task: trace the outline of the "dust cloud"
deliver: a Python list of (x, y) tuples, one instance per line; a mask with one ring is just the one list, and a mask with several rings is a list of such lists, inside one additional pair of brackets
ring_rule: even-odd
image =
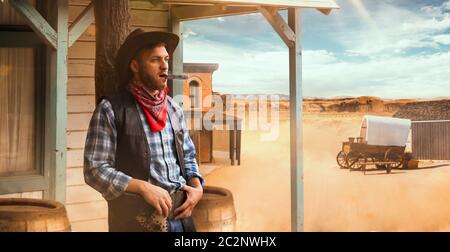
[[(304, 149), (304, 203), (305, 231), (450, 231), (450, 165), (425, 164), (414, 170), (393, 170), (390, 175), (378, 170), (369, 171), (365, 177), (361, 172), (338, 169), (335, 159), (343, 141), (348, 137), (357, 135), (363, 114), (349, 113), (319, 114), (307, 113), (303, 115)], [(289, 122), (286, 117), (280, 121), (280, 135), (276, 141), (270, 142), (259, 141), (261, 132), (251, 131), (242, 131), (242, 160), (240, 166), (223, 165), (205, 177), (208, 185), (224, 187), (232, 191), (237, 215), (237, 231), (290, 231), (290, 159)]]

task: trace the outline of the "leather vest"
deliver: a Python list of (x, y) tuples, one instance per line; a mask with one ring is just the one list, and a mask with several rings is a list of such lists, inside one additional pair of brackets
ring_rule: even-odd
[[(115, 168), (120, 171), (136, 179), (149, 181), (150, 153), (149, 145), (146, 137), (135, 99), (130, 92), (126, 91), (112, 97), (102, 97), (111, 103), (114, 112), (117, 135), (117, 143), (115, 159)], [(138, 226), (134, 225), (135, 211), (140, 206), (132, 206), (129, 197), (122, 195), (115, 199), (108, 201), (108, 222), (110, 231), (142, 231)], [(184, 133), (181, 126), (181, 118), (176, 117), (176, 111), (171, 97), (167, 98), (168, 105), (167, 109), (173, 131), (177, 157), (177, 161), (181, 169), (182, 176), (186, 178), (185, 174), (184, 153), (183, 154)], [(195, 231), (192, 220), (193, 219), (189, 218), (182, 221), (187, 231)]]

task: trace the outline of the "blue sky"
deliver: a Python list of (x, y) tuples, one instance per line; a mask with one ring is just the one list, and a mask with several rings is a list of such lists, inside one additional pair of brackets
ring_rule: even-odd
[[(328, 16), (312, 9), (302, 11), (303, 75), (303, 96), (325, 97), (370, 95), (385, 98), (425, 98), (450, 96), (450, 0), (430, 0), (426, 1), (412, 0), (335, 0), (342, 9), (334, 11)], [(213, 74), (213, 90), (222, 93), (245, 94), (288, 94), (288, 49), (264, 18), (259, 14), (236, 16), (184, 22), (183, 26), (184, 46), (184, 62), (219, 63), (219, 69)], [(285, 12), (280, 13), (286, 17)]]

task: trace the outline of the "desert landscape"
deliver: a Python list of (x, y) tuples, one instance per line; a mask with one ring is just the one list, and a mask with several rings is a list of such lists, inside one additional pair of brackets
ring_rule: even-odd
[[(373, 170), (364, 175), (361, 172), (338, 168), (335, 159), (343, 141), (349, 137), (358, 135), (362, 117), (366, 114), (391, 116), (404, 106), (412, 106), (411, 102), (432, 102), (407, 100), (393, 101), (376, 100), (376, 106), (367, 106), (367, 97), (361, 98), (344, 98), (333, 101), (327, 100), (306, 100), (304, 104), (303, 123), (304, 151), (304, 203), (305, 231), (450, 231), (450, 161), (420, 161), (418, 169), (394, 169), (390, 175), (380, 170)], [(230, 166), (228, 162), (216, 161), (217, 167), (206, 176), (207, 185), (224, 187), (232, 191), (237, 215), (237, 231), (290, 231), (290, 195), (289, 118), (288, 103), (280, 106), (280, 133), (276, 141), (264, 142), (259, 137), (265, 132), (244, 130), (242, 134), (242, 161), (240, 166)], [(345, 107), (340, 102), (353, 105)], [(448, 104), (447, 100), (442, 102)]]

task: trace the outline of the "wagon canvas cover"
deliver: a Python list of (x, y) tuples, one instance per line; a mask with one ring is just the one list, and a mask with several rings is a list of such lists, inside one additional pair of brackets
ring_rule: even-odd
[(375, 116), (370, 116), (366, 115), (363, 119), (361, 126), (361, 130), (360, 135), (370, 145), (393, 146), (406, 146), (407, 141), (411, 126), (411, 120), (407, 119), (402, 119), (389, 117)]

